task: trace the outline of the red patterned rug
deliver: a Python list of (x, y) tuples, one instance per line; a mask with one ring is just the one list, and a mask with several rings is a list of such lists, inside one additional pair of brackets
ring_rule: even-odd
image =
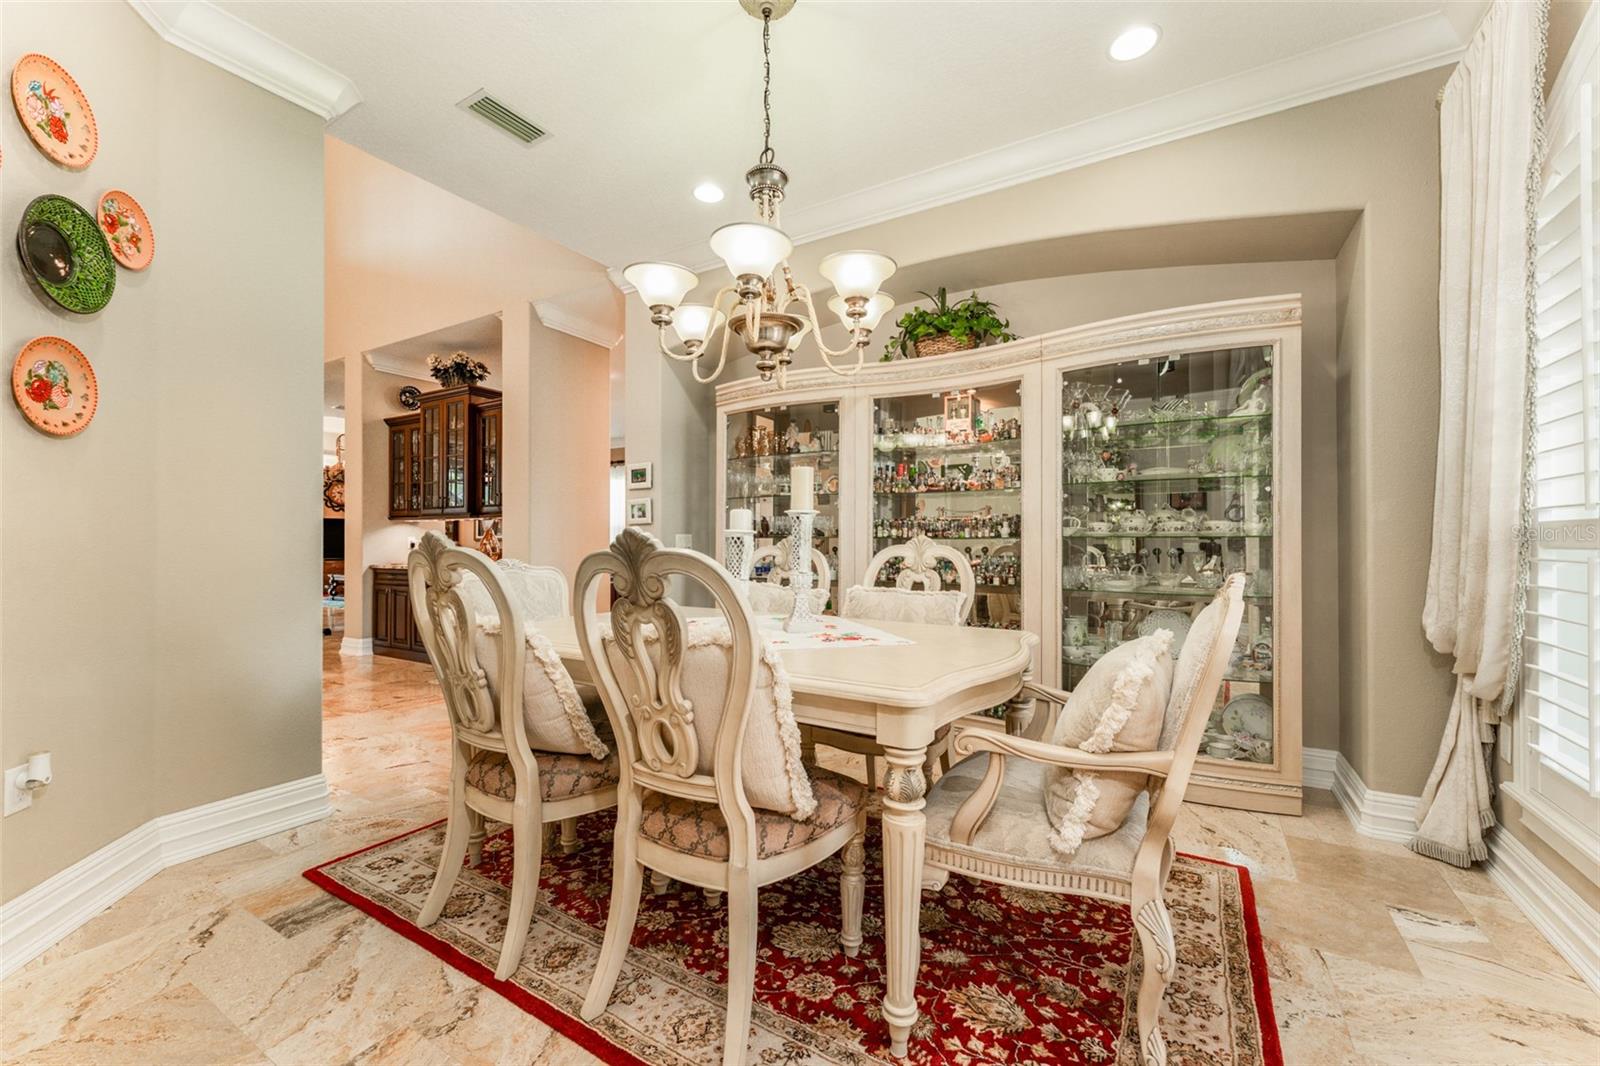
[[(629, 956), (607, 1014), (590, 1026), (577, 1014), (598, 955), (609, 900), (613, 814), (604, 811), (581, 819), (579, 851), (545, 856), (535, 919), (519, 971), (510, 982), (493, 980), (512, 873), (509, 831), (490, 835), (480, 867), (464, 871), (439, 923), (422, 931), (413, 922), (433, 878), (444, 832), (440, 823), (307, 870), (305, 876), (509, 999), (609, 1063), (692, 1066), (720, 1060), (725, 1012), (726, 916), (695, 888), (675, 885), (664, 895), (651, 896), (648, 882)], [(918, 993), (922, 1016), (911, 1038), (912, 1063), (1067, 1063), (1135, 1065), (1137, 1058), (1133, 1003), (1141, 965), (1125, 907), (989, 884), (953, 876), (938, 896), (925, 895), (922, 916), (923, 954)], [(774, 1065), (891, 1063), (880, 1013), (883, 973), (881, 878), (874, 823), (869, 837), (864, 945), (855, 960), (838, 950), (839, 898), (837, 857), (759, 893), (761, 935), (749, 1062)], [(1233, 865), (1180, 855), (1167, 888), (1179, 963), (1163, 1007), (1162, 1024), (1173, 1066), (1281, 1066), (1282, 1061), (1249, 874)]]

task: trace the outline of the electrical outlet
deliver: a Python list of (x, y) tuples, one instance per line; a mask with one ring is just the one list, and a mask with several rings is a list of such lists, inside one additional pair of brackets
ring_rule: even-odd
[(32, 806), (33, 792), (21, 787), (27, 771), (27, 765), (23, 764), (5, 771), (4, 778), (4, 816), (8, 816)]

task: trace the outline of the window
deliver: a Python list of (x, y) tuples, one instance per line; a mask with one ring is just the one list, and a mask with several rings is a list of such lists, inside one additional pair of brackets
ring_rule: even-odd
[(1600, 328), (1600, 249), (1596, 210), (1600, 195), (1600, 139), (1596, 135), (1597, 57), (1592, 34), (1584, 34), (1558, 80), (1547, 121), (1549, 143), (1536, 235), (1536, 405), (1537, 449), (1533, 475), (1535, 538), (1525, 622), (1524, 667), (1510, 792), (1524, 809), (1527, 824), (1600, 880), (1600, 359), (1597, 332)]

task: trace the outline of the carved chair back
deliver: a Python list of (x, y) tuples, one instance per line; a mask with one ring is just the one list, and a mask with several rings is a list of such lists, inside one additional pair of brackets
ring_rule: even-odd
[[(523, 718), (523, 623), (497, 565), (481, 552), (457, 546), (436, 532), (429, 531), (408, 557), (410, 601), (430, 659), (440, 683), (455, 740), (473, 747), (507, 753), (519, 788), (533, 780), (534, 764)], [(474, 602), (480, 602), (485, 592), (499, 621), (498, 633), (488, 635), (496, 650), (499, 676), (493, 689), (474, 644), (481, 631)], [(468, 593), (461, 587), (468, 574), (478, 579), (482, 588)]]
[(966, 556), (919, 533), (903, 544), (889, 546), (876, 553), (869, 562), (862, 584), (869, 588), (878, 585), (881, 570), (893, 559), (902, 563), (895, 579), (896, 587), (905, 590), (943, 591), (943, 579), (937, 564), (941, 560), (951, 563), (957, 575), (957, 585), (961, 594), (961, 618), (969, 618), (975, 601), (976, 583), (972, 568)]
[(566, 617), (570, 615), (570, 589), (564, 573), (556, 567), (530, 564), (519, 560), (501, 559), (497, 564), (503, 575), (510, 577), (505, 583), (510, 590), (512, 603), (526, 620), (540, 620)]
[[(654, 537), (630, 526), (622, 531), (607, 551), (593, 553), (582, 562), (576, 580), (578, 638), (591, 675), (601, 691), (621, 754), (620, 788), (623, 795), (645, 789), (718, 805), (728, 825), (732, 856), (754, 855), (754, 815), (744, 791), (741, 756), (746, 728), (759, 677), (761, 641), (754, 621), (726, 570), (709, 557), (689, 550), (666, 548)], [(701, 759), (694, 719), (696, 709), (684, 695), (684, 666), (689, 644), (688, 622), (680, 605), (667, 593), (672, 576), (706, 591), (729, 631), (729, 677), (708, 774), (696, 771)], [(608, 575), (616, 597), (607, 624), (598, 617), (594, 585)], [(714, 617), (697, 624), (717, 624)]]
[(1170, 743), (1173, 758), (1170, 770), (1164, 779), (1152, 778), (1147, 836), (1141, 849), (1163, 848), (1181, 806), (1198, 754), (1202, 738), (1228, 665), (1243, 618), (1245, 574), (1236, 572), (1226, 580), (1206, 610), (1220, 611), (1221, 619), (1210, 648), (1203, 648), (1186, 641), (1184, 653), (1204, 654), (1205, 658), (1184, 705), (1178, 709), (1176, 730), (1169, 738), (1164, 728), (1163, 747)]
[[(752, 555), (752, 574), (763, 561), (771, 561), (771, 566), (765, 576), (765, 583), (782, 586), (791, 585), (793, 575), (789, 569), (790, 539), (786, 537), (774, 544), (757, 548)], [(828, 589), (832, 582), (832, 572), (826, 556), (819, 549), (811, 548), (811, 565), (814, 575), (813, 589)]]

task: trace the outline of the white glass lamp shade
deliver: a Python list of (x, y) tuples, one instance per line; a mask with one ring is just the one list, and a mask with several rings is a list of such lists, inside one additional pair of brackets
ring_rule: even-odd
[(723, 259), (731, 273), (736, 277), (752, 275), (764, 278), (770, 276), (777, 264), (788, 256), (792, 250), (792, 242), (780, 229), (761, 223), (742, 222), (722, 226), (711, 234), (709, 243), (713, 252)]
[(720, 311), (715, 311), (709, 305), (687, 304), (678, 307), (673, 317), (673, 329), (683, 343), (705, 343), (725, 321), (725, 315)]
[(685, 297), (698, 283), (697, 275), (678, 264), (642, 262), (633, 264), (625, 268), (622, 273), (623, 278), (636, 289), (646, 306), (651, 307), (664, 306), (676, 309)]
[(847, 311), (847, 303), (844, 297), (836, 295), (828, 301), (828, 308), (836, 314), (848, 330), (858, 326), (870, 330), (874, 330), (883, 317), (895, 304), (894, 298), (887, 293), (877, 292), (867, 302), (864, 315), (858, 323), (849, 319)]
[(833, 253), (823, 259), (818, 266), (819, 272), (833, 285), (839, 296), (867, 298), (878, 292), (884, 282), (895, 273), (897, 265), (893, 259), (875, 252), (858, 250)]

